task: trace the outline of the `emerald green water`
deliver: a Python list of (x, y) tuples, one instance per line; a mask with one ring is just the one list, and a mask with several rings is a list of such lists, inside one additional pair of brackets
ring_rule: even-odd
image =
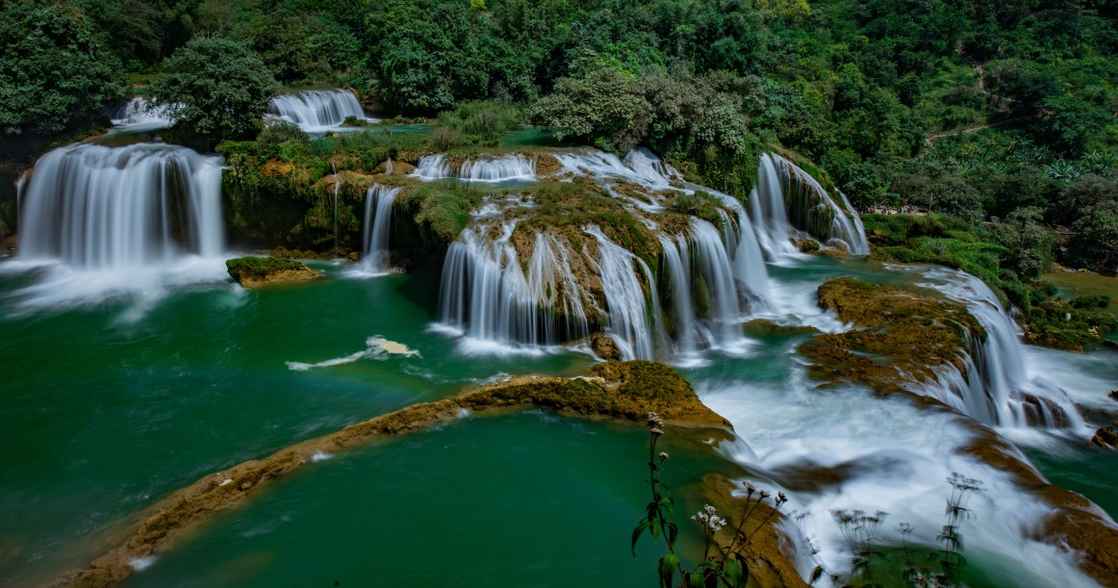
[[(437, 398), (499, 374), (581, 372), (590, 360), (574, 353), (469, 356), (452, 339), (429, 332), (437, 295), (437, 278), (427, 275), (396, 275), (366, 280), (348, 279), (343, 266), (319, 264), (329, 279), (302, 285), (247, 292), (228, 283), (170, 288), (157, 300), (114, 299), (83, 306), (26, 312), (17, 308), (20, 290), (35, 280), (30, 274), (0, 273), (0, 366), (6, 377), (0, 396), (9, 449), (0, 459), (0, 585), (27, 585), (85, 563), (141, 508), (210, 472), (405, 405)], [(650, 547), (635, 560), (628, 552), (628, 535), (646, 499), (642, 430), (531, 414), (496, 418), (469, 418), (454, 425), (326, 460), (275, 486), (245, 508), (225, 514), (129, 581), (136, 586), (399, 585), (649, 585), (656, 552)], [(762, 462), (783, 451), (800, 451), (810, 461), (848, 454), (874, 480), (874, 464), (908, 446), (920, 450), (909, 461), (933, 470), (943, 451), (923, 448), (922, 428), (947, 426), (907, 406), (855, 394), (807, 391), (794, 349), (807, 335), (774, 334), (754, 338), (746, 354), (708, 354), (706, 366), (682, 369), (710, 405), (730, 418)], [(914, 273), (886, 271), (872, 263), (816, 258), (787, 267), (770, 266), (777, 303), (771, 318), (798, 316), (808, 323), (829, 326), (815, 308), (814, 287), (831, 276), (852, 275), (878, 282), (912, 282)], [(1053, 481), (1088, 496), (1113, 515), (1116, 464), (1111, 454), (1064, 446), (1058, 450), (1029, 449), (1029, 457)], [(729, 467), (726, 456), (741, 460), (731, 446), (725, 455), (674, 447), (668, 483), (679, 496), (686, 496), (704, 472)], [(312, 364), (357, 355), (373, 335), (405, 344), (423, 357), (358, 357), (348, 363), (295, 372), (287, 362)], [(1005, 553), (979, 550), (969, 573), (971, 585), (986, 585), (1019, 563), (1011, 544)], [(1106, 362), (1094, 361), (1095, 379), (1118, 379)], [(676, 518), (687, 528), (686, 513), (698, 507), (690, 498)], [(771, 474), (791, 481), (787, 467)]]
[[(613, 426), (532, 413), (511, 416), (470, 418), (448, 426), (339, 456), (278, 485), (244, 509), (219, 518), (195, 540), (165, 556), (125, 584), (132, 587), (243, 586), (619, 586), (643, 587), (654, 585), (658, 545), (644, 540), (635, 559), (629, 552), (629, 535), (649, 495), (645, 465), (647, 435), (642, 428)], [(705, 472), (725, 468), (725, 461), (713, 454), (684, 449), (668, 441), (663, 447), (673, 454), (664, 482), (682, 499), (681, 489), (700, 481)], [(684, 531), (693, 539), (693, 525), (684, 524)], [(679, 509), (689, 513), (691, 503), (681, 503)]]
[[(132, 303), (123, 301), (14, 317), (8, 311), (0, 321), (0, 369), (6, 375), (1, 408), (8, 449), (0, 458), (0, 513), (0, 577), (31, 577), (81, 562), (101, 547), (96, 535), (166, 493), (206, 474), (279, 448), (406, 405), (448, 395), (464, 385), (501, 373), (560, 372), (587, 362), (573, 354), (475, 358), (457, 354), (453, 341), (424, 332), (434, 317), (413, 290), (431, 292), (421, 279), (399, 275), (370, 280), (337, 279), (252, 293), (224, 284), (176, 291), (159, 301), (137, 321), (127, 320)], [(406, 344), (423, 357), (364, 360), (325, 369), (291, 371), (286, 361), (314, 363), (359, 352), (373, 334)], [(5, 274), (0, 277), (0, 296), (8, 302), (29, 279)]]

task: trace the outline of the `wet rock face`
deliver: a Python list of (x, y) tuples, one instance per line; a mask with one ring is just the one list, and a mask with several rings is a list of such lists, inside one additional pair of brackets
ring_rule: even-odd
[(1118, 426), (1110, 425), (1099, 429), (1091, 439), (1091, 444), (1100, 447), (1114, 450), (1118, 449)]
[(621, 359), (621, 355), (620, 350), (614, 340), (606, 334), (599, 332), (595, 332), (591, 337), (591, 347), (593, 351), (598, 357), (608, 361), (615, 361)]
[(905, 383), (915, 379), (925, 381), (935, 379), (935, 367), (950, 364), (957, 365), (972, 339), (985, 337), (985, 331), (961, 303), (945, 300), (929, 291), (866, 283), (848, 277), (827, 282), (818, 289), (818, 300), (821, 308), (832, 311), (845, 323), (853, 323), (856, 328), (843, 333), (819, 335), (801, 345), (798, 350), (813, 362), (809, 373), (817, 380), (834, 384), (847, 383), (864, 384), (881, 393), (902, 392)]

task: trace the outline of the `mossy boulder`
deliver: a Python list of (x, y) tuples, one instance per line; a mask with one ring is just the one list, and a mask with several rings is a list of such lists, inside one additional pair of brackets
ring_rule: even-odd
[(242, 286), (248, 288), (254, 288), (283, 283), (303, 282), (317, 279), (322, 276), (298, 260), (270, 257), (242, 257), (228, 260), (226, 264), (229, 275)]
[(912, 380), (929, 381), (936, 377), (935, 368), (949, 363), (963, 369), (963, 354), (971, 350), (972, 342), (985, 339), (986, 332), (963, 304), (944, 299), (933, 291), (870, 283), (851, 278), (841, 278), (824, 283), (817, 292), (820, 308), (834, 312), (842, 322), (854, 324), (855, 328), (846, 332), (821, 334), (800, 345), (799, 351), (812, 362), (808, 372), (814, 379), (831, 384), (849, 383), (866, 385), (881, 393), (903, 391), (904, 385)]

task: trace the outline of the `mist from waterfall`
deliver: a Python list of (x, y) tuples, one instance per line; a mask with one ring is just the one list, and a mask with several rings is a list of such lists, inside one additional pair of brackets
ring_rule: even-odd
[(363, 256), (361, 262), (362, 270), (374, 274), (383, 274), (390, 270), (390, 237), (393, 206), (401, 188), (374, 184), (367, 190), (365, 202), (363, 232)]
[(273, 116), (298, 126), (306, 133), (320, 133), (339, 129), (349, 117), (366, 122), (376, 122), (376, 120), (367, 116), (356, 97), (350, 90), (313, 90), (273, 97), (269, 103), (269, 111)]
[(164, 263), (183, 253), (192, 253), (207, 257), (219, 256), (224, 251), (224, 230), (221, 205), (221, 157), (203, 156), (187, 148), (156, 144), (140, 144), (117, 148), (84, 144), (56, 149), (39, 160), (24, 193), (19, 248), (21, 259), (54, 258), (74, 267), (91, 268), (128, 267)]

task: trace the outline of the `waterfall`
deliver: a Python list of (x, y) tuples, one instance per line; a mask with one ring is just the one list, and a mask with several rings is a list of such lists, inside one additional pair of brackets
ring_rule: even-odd
[(390, 256), (390, 238), (392, 207), (400, 189), (379, 184), (373, 184), (367, 191), (364, 210), (363, 253), (362, 265), (366, 271), (377, 273), (383, 273), (389, 270)]
[(454, 177), (448, 161), (444, 153), (431, 155), (423, 156), (420, 160), (413, 175), (423, 180), (431, 180), (444, 179)]
[(698, 351), (697, 342), (695, 311), (691, 296), (690, 250), (687, 238), (681, 235), (671, 239), (664, 235), (660, 235), (664, 272), (667, 279), (672, 307), (675, 341), (678, 353), (685, 356), (694, 354)]
[(83, 144), (55, 149), (38, 161), (26, 189), (18, 255), (25, 258), (56, 258), (71, 266), (91, 268), (137, 266), (164, 262), (184, 251), (210, 257), (219, 255), (225, 247), (221, 203), (221, 157), (203, 156), (187, 148), (157, 144), (139, 144), (117, 148)]
[(757, 232), (744, 206), (735, 198), (727, 194), (707, 189), (706, 191), (720, 200), (722, 204), (736, 215), (736, 226), (726, 212), (720, 211), (723, 221), (723, 237), (727, 251), (733, 251), (732, 259), (734, 274), (743, 303), (751, 307), (756, 304), (763, 306), (768, 305), (770, 295), (769, 278)]
[(613, 179), (631, 182), (652, 190), (666, 190), (672, 188), (671, 180), (678, 178), (678, 172), (660, 161), (657, 157), (644, 149), (629, 151), (623, 161), (615, 155), (596, 150), (580, 152), (557, 153), (556, 157), (565, 172), (579, 176), (590, 176), (601, 179)]
[(525, 278), (515, 250), (510, 241), (516, 225), (512, 222), (500, 225), (498, 237), (491, 239), (486, 236), (495, 227), (482, 225), (465, 229), (450, 247), (444, 264), (440, 289), (440, 309), (442, 323), (476, 339), (507, 344), (551, 345), (589, 335), (589, 327), (582, 303), (582, 293), (570, 269), (565, 248), (553, 237), (537, 234), (532, 257), (528, 264), (529, 276)]
[(470, 182), (493, 183), (509, 181), (536, 181), (535, 160), (516, 154), (505, 155), (463, 161), (456, 173), (444, 154), (435, 154), (422, 157), (413, 175), (419, 179), (427, 181), (454, 178)]
[(155, 104), (142, 97), (134, 97), (115, 113), (111, 121), (114, 127), (121, 130), (138, 131), (155, 130), (174, 126), (175, 120), (171, 113), (171, 108), (163, 105)]
[(650, 290), (655, 292), (655, 281), (647, 264), (637, 256), (613, 242), (596, 226), (589, 226), (583, 230), (597, 240), (599, 255), (597, 270), (600, 277), (608, 308), (609, 322), (608, 332), (617, 344), (623, 359), (655, 359), (657, 347), (665, 345), (666, 337), (660, 317), (660, 310), (657, 296), (647, 296), (640, 282), (639, 270)]
[(751, 215), (760, 246), (768, 260), (777, 260), (794, 253), (795, 249), (790, 241), (790, 224), (788, 220), (781, 183), (781, 177), (773, 157), (768, 154), (762, 154), (758, 166), (757, 183), (750, 196)]
[(269, 112), (276, 117), (296, 125), (306, 132), (322, 132), (338, 128), (349, 118), (372, 122), (376, 120), (366, 116), (355, 95), (350, 90), (315, 90), (273, 97), (269, 104)]
[(968, 369), (962, 375), (963, 383), (953, 374), (941, 379), (951, 392), (962, 398), (962, 409), (969, 416), (991, 425), (1014, 427), (1037, 425), (1048, 428), (1080, 428), (1083, 424), (1082, 418), (1066, 393), (1054, 385), (1030, 377), (1025, 365), (1024, 348), (1018, 337), (1018, 328), (993, 291), (979, 278), (960, 271), (933, 269), (924, 274), (931, 281), (920, 284), (935, 289), (952, 299), (964, 303), (986, 332), (985, 340), (980, 343), (976, 341), (965, 363)]
[(738, 303), (738, 295), (733, 276), (733, 270), (723, 242), (717, 229), (707, 221), (692, 217), (690, 221), (691, 236), (695, 247), (695, 259), (699, 269), (704, 278), (710, 298), (709, 302), (711, 330), (715, 343), (724, 344), (740, 339), (740, 329), (741, 315)]
[(757, 184), (750, 196), (751, 213), (762, 249), (769, 260), (776, 260), (795, 254), (796, 250), (790, 240), (793, 233), (798, 229), (827, 241), (838, 241), (853, 255), (868, 255), (869, 247), (862, 222), (844, 194), (838, 192), (844, 206), (839, 206), (816, 179), (787, 159), (774, 154), (763, 154), (759, 162)]

